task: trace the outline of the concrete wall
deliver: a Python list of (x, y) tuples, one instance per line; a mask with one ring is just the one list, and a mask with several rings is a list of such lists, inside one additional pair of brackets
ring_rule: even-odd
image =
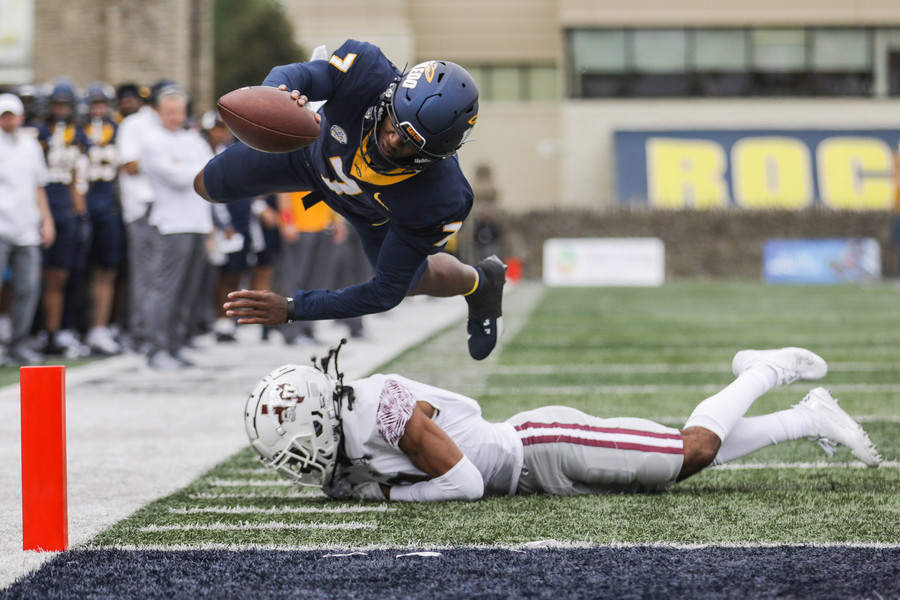
[(883, 275), (893, 277), (897, 269), (896, 248), (890, 237), (891, 224), (896, 215), (881, 211), (855, 212), (816, 209), (796, 212), (784, 211), (723, 210), (717, 211), (615, 210), (599, 211), (569, 209), (536, 211), (506, 215), (504, 219), (504, 255), (522, 259), (524, 276), (541, 279), (543, 242), (548, 238), (619, 237), (658, 237), (664, 241), (666, 252), (666, 278), (761, 279), (762, 245), (765, 240), (775, 238), (874, 237), (881, 243)]
[(35, 26), (34, 77), (37, 82), (51, 81), (60, 76), (69, 76), (81, 87), (97, 79), (115, 85), (129, 81), (149, 85), (164, 77), (175, 80), (188, 89), (200, 111), (213, 105), (213, 67), (212, 0), (35, 0)]

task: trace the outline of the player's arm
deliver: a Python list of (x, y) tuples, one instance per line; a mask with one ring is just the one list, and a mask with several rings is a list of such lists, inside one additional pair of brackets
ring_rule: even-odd
[(399, 447), (417, 468), (432, 477), (432, 479), (410, 485), (388, 487), (381, 486), (386, 499), (401, 501), (435, 501), (458, 500), (470, 501), (482, 498), (484, 491), (484, 484), (480, 471), (460, 450), (453, 441), (422, 409), (420, 402), (416, 407), (406, 425), (405, 431), (399, 442)]
[(306, 96), (311, 100), (327, 100), (331, 98), (334, 90), (333, 80), (329, 71), (329, 62), (318, 60), (305, 63), (295, 63), (288, 65), (274, 67), (264, 80), (262, 86), (281, 87), (289, 92), (295, 90)]

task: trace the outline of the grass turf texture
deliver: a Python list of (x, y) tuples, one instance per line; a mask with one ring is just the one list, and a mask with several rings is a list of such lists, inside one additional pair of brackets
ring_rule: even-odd
[[(549, 289), (515, 336), (506, 339), (501, 351), (480, 364), (467, 358), (462, 330), (454, 326), (381, 368), (478, 397), (489, 420), (503, 420), (517, 412), (549, 404), (566, 404), (600, 416), (639, 416), (679, 427), (698, 402), (731, 381), (730, 360), (738, 349), (799, 345), (811, 348), (829, 360), (830, 371), (824, 382), (852, 415), (860, 417), (888, 463), (877, 470), (861, 469), (844, 448), (831, 460), (813, 443), (804, 440), (768, 448), (736, 464), (737, 469), (710, 469), (659, 495), (617, 495), (561, 498), (546, 496), (496, 498), (469, 504), (455, 502), (417, 505), (331, 502), (315, 492), (299, 493), (259, 465), (249, 448), (229, 459), (182, 491), (153, 503), (88, 543), (84, 561), (105, 560), (110, 547), (152, 550), (158, 548), (278, 548), (286, 551), (328, 549), (439, 548), (445, 551), (462, 546), (512, 547), (536, 540), (552, 539), (576, 545), (707, 544), (744, 546), (823, 544), (810, 555), (824, 557), (818, 564), (810, 557), (782, 582), (777, 557), (791, 550), (779, 549), (768, 570), (754, 567), (754, 575), (732, 590), (757, 595), (804, 596), (801, 570), (827, 575), (827, 564), (841, 561), (882, 566), (847, 571), (832, 597), (866, 597), (872, 592), (900, 594), (896, 549), (900, 542), (900, 402), (900, 364), (898, 290), (892, 287), (773, 287), (748, 283), (680, 283), (652, 289)], [(772, 391), (754, 405), (750, 415), (780, 410), (797, 402), (815, 385), (801, 382)], [(690, 588), (652, 588), (666, 578), (634, 575), (646, 594)], [(854, 558), (827, 559), (833, 544), (856, 546)], [(760, 548), (738, 548), (729, 555), (736, 566)], [(603, 560), (620, 560), (594, 547), (601, 574)], [(564, 581), (548, 562), (547, 580)], [(647, 568), (667, 563), (667, 558), (654, 555)], [(866, 576), (867, 572), (893, 573), (893, 578)], [(487, 565), (481, 572), (483, 581), (492, 579)]]
[[(487, 419), (502, 420), (521, 410), (548, 404), (568, 404), (601, 416), (643, 416), (678, 427), (700, 400), (731, 381), (730, 360), (737, 349), (801, 344), (822, 353), (834, 365), (824, 381), (852, 414), (865, 417), (867, 428), (888, 462), (900, 460), (900, 421), (887, 418), (898, 414), (900, 351), (890, 341), (900, 327), (896, 290), (887, 287), (781, 288), (749, 284), (681, 284), (652, 289), (550, 289), (517, 336), (507, 342), (484, 382), (466, 378), (470, 363), (455, 327), (382, 368), (456, 389), (486, 387), (479, 396)], [(789, 465), (785, 468), (705, 471), (661, 495), (620, 495), (560, 498), (546, 496), (497, 498), (476, 503), (392, 504), (387, 511), (354, 513), (278, 512), (217, 512), (213, 509), (290, 507), (312, 509), (337, 506), (317, 493), (296, 493), (277, 476), (262, 469), (250, 448), (236, 455), (180, 493), (161, 500), (96, 538), (91, 545), (273, 544), (298, 547), (430, 546), (517, 544), (547, 538), (568, 542), (613, 543), (875, 542), (900, 543), (900, 471), (895, 466), (872, 470), (847, 465), (854, 459), (844, 448), (831, 460), (815, 444), (804, 440), (768, 448), (742, 461), (754, 465)], [(800, 400), (812, 385), (801, 383), (775, 389), (755, 405), (751, 415), (782, 409)], [(330, 526), (352, 523), (356, 529), (303, 528), (308, 522)]]

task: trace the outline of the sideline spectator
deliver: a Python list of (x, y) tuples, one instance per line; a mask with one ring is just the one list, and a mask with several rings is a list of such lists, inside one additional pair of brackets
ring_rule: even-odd
[(205, 237), (213, 231), (211, 206), (193, 191), (193, 177), (213, 155), (206, 141), (194, 130), (184, 128), (187, 118), (188, 97), (183, 89), (171, 84), (157, 91), (156, 102), (160, 125), (143, 146), (140, 158), (141, 169), (146, 173), (154, 192), (155, 199), (149, 222), (159, 231), (154, 246), (151, 296), (149, 304), (153, 311), (150, 319), (152, 348), (147, 363), (152, 369), (178, 369), (192, 364), (182, 353), (188, 333), (206, 265)]
[(156, 234), (149, 222), (149, 215), (154, 199), (154, 191), (147, 178), (141, 171), (140, 162), (142, 147), (153, 131), (159, 127), (159, 115), (148, 103), (121, 121), (117, 134), (117, 149), (120, 168), (119, 176), (120, 200), (125, 227), (128, 277), (128, 296), (127, 325), (132, 349), (141, 352), (149, 350), (150, 331), (149, 324), (152, 308), (150, 304), (153, 240)]
[(65, 302), (65, 292), (70, 275), (77, 265), (79, 244), (83, 220), (88, 219), (85, 201), (84, 154), (91, 143), (73, 119), (77, 92), (70, 81), (59, 79), (50, 95), (50, 113), (47, 123), (40, 125), (38, 136), (45, 153), (50, 178), (46, 191), (55, 226), (56, 236), (54, 243), (43, 252), (43, 298), (44, 326), (47, 338), (44, 347), (44, 354), (77, 356), (83, 353), (83, 345), (72, 335), (62, 335), (61, 331)]
[(21, 132), (25, 117), (23, 103), (13, 94), (0, 94), (0, 270), (10, 267), (12, 274), (11, 284), (14, 292), (12, 303), (12, 328), (8, 351), (9, 362), (21, 365), (37, 364), (43, 361), (42, 356), (27, 346), (26, 340), (35, 315), (41, 292), (41, 246), (46, 247), (53, 243), (55, 236), (54, 224), (44, 187), (49, 182), (49, 173), (41, 147), (32, 135)]
[[(278, 228), (278, 214), (268, 201), (261, 198), (248, 198), (227, 204), (213, 204), (213, 215), (216, 228), (214, 235), (212, 261), (214, 256), (218, 271), (213, 295), (216, 308), (216, 319), (213, 327), (217, 342), (235, 342), (236, 325), (233, 318), (226, 316), (224, 306), (229, 292), (240, 287), (242, 278), (249, 274), (249, 289), (265, 290), (271, 287), (276, 259), (280, 251), (280, 234)], [(218, 154), (235, 141), (216, 111), (209, 111), (201, 117), (200, 125), (213, 152)]]
[(91, 322), (85, 341), (95, 355), (117, 355), (121, 349), (109, 326), (112, 309), (117, 271), (124, 258), (125, 235), (117, 191), (117, 179), (118, 163), (116, 145), (117, 126), (110, 116), (111, 105), (115, 97), (115, 91), (108, 84), (96, 82), (88, 86), (86, 97), (89, 107), (89, 120), (84, 129), (92, 144), (88, 152), (88, 187), (86, 202), (92, 226), (92, 236), (89, 256), (91, 268), (90, 286)]
[(473, 261), (480, 261), (492, 255), (503, 257), (501, 250), (501, 243), (503, 230), (498, 212), (498, 193), (493, 181), (490, 165), (482, 164), (477, 167), (472, 187), (475, 199), (473, 209), (471, 234), (474, 252)]
[[(334, 269), (337, 259), (335, 240), (343, 240), (346, 236), (346, 226), (338, 215), (323, 202), (307, 208), (303, 206), (303, 198), (308, 194), (300, 192), (278, 195), (283, 247), (279, 263), (280, 282), (283, 293), (288, 296), (298, 289), (311, 290), (332, 289), (335, 282)], [(299, 320), (280, 327), (287, 343), (293, 345), (316, 341), (313, 321)]]

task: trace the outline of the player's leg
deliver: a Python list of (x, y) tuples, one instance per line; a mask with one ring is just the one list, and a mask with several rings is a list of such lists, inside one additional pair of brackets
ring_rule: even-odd
[(700, 427), (713, 432), (721, 441), (725, 438), (758, 398), (776, 386), (798, 380), (819, 380), (827, 373), (827, 365), (823, 359), (809, 350), (791, 347), (774, 350), (747, 350), (739, 352), (735, 355), (732, 366), (736, 379), (723, 390), (701, 402), (695, 409), (685, 424), (685, 428)]
[(122, 350), (109, 328), (118, 269), (124, 258), (124, 229), (119, 212), (114, 207), (116, 198), (112, 197), (93, 206), (89, 198), (89, 205), (94, 231), (90, 256), (90, 261), (93, 267), (91, 281), (92, 319), (86, 342), (93, 352), (100, 354), (117, 354)]
[(473, 266), (463, 263), (449, 253), (439, 253), (428, 257), (427, 268), (411, 293), (443, 297), (461, 295), (466, 298), (469, 309), (467, 324), (469, 354), (477, 360), (485, 359), (491, 352), (502, 334), (502, 297), (506, 276), (506, 266), (494, 255)]
[(712, 464), (717, 465), (732, 461), (757, 451), (767, 446), (793, 440), (807, 438), (816, 439), (829, 456), (834, 453), (836, 444), (848, 447), (854, 456), (869, 466), (874, 467), (880, 463), (881, 457), (865, 430), (840, 407), (837, 400), (825, 388), (815, 388), (801, 402), (789, 409), (765, 415), (741, 419), (724, 440)]
[(518, 432), (524, 448), (524, 464), (517, 491), (521, 494), (543, 492), (558, 495), (617, 492), (661, 491), (672, 485), (681, 471), (684, 457), (682, 434), (677, 430), (645, 419), (631, 418), (601, 419), (569, 407), (552, 406), (529, 411), (515, 416), (508, 421)]
[(252, 197), (263, 196), (274, 192), (295, 189), (310, 189), (302, 174), (303, 151), (287, 153), (265, 153), (254, 150), (241, 143), (236, 143), (211, 159), (195, 178), (194, 189), (202, 197), (211, 202), (229, 202)]

